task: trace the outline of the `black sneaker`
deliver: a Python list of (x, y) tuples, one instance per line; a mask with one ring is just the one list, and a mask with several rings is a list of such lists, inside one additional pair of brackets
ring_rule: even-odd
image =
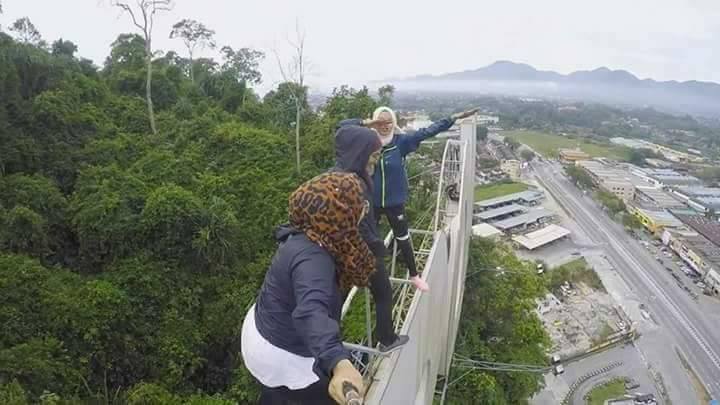
[(405, 335), (398, 335), (394, 342), (387, 346), (381, 343), (380, 342), (379, 348), (380, 353), (389, 353), (398, 349), (402, 348), (409, 340), (409, 336)]

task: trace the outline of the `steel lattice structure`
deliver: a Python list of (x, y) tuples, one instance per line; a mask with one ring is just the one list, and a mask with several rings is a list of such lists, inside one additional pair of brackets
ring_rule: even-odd
[(347, 314), (358, 294), (365, 294), (366, 335), (362, 341), (345, 344), (353, 351), (356, 366), (361, 370), (369, 387), (366, 396), (366, 404), (432, 404), (436, 382), (448, 374), (452, 362), (456, 335), (460, 315), (472, 221), (475, 168), (475, 119), (467, 119), (460, 123), (461, 135), (460, 140), (450, 139), (446, 142), (437, 188), (436, 203), (427, 229), (410, 229), (415, 241), (420, 241), (415, 250), (418, 269), (423, 269), (422, 275), (431, 287), (430, 293), (417, 293), (404, 275), (396, 274), (396, 248), (392, 242), (392, 234), (386, 238), (386, 246), (392, 247), (393, 253), (390, 265), (391, 281), (394, 287), (394, 315), (396, 330), (411, 337), (410, 342), (400, 350), (385, 357), (374, 349), (372, 336), (371, 297), (367, 291), (352, 289), (343, 307), (343, 317)]

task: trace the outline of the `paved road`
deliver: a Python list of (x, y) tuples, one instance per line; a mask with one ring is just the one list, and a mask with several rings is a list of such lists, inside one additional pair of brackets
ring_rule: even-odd
[(584, 404), (582, 398), (597, 384), (615, 377), (629, 377), (636, 381), (640, 386), (630, 392), (637, 393), (651, 393), (658, 397), (660, 397), (651, 376), (636, 348), (631, 345), (621, 345), (593, 355), (581, 360), (565, 364), (565, 373), (555, 377), (552, 373), (545, 375), (546, 388), (530, 400), (531, 405), (558, 405), (568, 393), (570, 386), (584, 376), (617, 362), (622, 363), (621, 365), (586, 381), (577, 388), (572, 398), (571, 404)]
[(571, 383), (579, 379), (582, 375), (587, 374), (616, 362), (623, 363), (619, 367), (614, 368), (607, 372), (592, 378), (581, 385), (575, 392), (571, 404), (583, 404), (583, 397), (595, 386), (616, 377), (630, 377), (638, 383), (640, 387), (630, 392), (651, 393), (658, 397), (659, 393), (657, 392), (653, 383), (652, 378), (642, 361), (637, 350), (630, 345), (626, 346), (618, 346), (607, 351), (596, 354), (581, 361), (567, 365), (565, 373), (572, 377)]
[[(703, 314), (699, 305), (684, 291), (678, 288), (674, 280), (639, 243), (627, 234), (620, 225), (614, 222), (595, 205), (580, 193), (561, 173), (559, 165), (547, 163), (535, 163), (534, 167), (538, 179), (583, 229), (590, 239), (595, 243), (607, 242), (606, 251), (609, 259), (626, 282), (641, 298), (645, 298), (645, 304), (653, 317), (663, 329), (663, 334), (675, 344), (684, 354), (714, 399), (720, 397), (720, 327), (709, 317)], [(667, 348), (667, 356), (674, 356), (672, 348)], [(678, 360), (677, 367), (682, 368)]]

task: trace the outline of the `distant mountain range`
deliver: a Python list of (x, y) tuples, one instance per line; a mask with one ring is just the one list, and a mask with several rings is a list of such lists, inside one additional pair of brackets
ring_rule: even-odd
[(698, 115), (716, 118), (720, 117), (720, 84), (709, 82), (691, 81), (687, 82), (643, 80), (624, 70), (613, 70), (603, 67), (589, 71), (579, 71), (564, 75), (556, 72), (538, 70), (529, 65), (505, 61), (500, 61), (478, 69), (440, 75), (425, 75), (389, 81), (397, 86), (399, 91), (459, 92), (564, 98), (594, 101), (631, 106), (650, 106), (673, 113)]

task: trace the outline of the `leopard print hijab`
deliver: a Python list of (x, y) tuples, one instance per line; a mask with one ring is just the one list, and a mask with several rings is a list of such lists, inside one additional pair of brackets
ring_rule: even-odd
[(364, 196), (362, 184), (358, 176), (350, 173), (330, 172), (318, 176), (301, 185), (289, 198), (289, 211), (290, 223), (296, 230), (301, 231), (311, 240), (327, 250), (335, 260), (341, 290), (348, 291), (353, 285), (361, 287), (367, 286), (369, 277), (375, 270), (375, 259), (361, 235), (359, 229), (359, 223), (367, 211), (368, 203)]

